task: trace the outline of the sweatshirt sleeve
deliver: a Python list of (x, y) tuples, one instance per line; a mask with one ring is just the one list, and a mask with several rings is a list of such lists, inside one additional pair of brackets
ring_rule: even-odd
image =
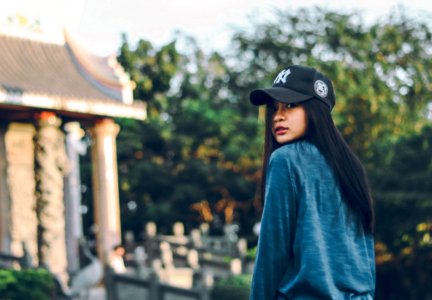
[(251, 300), (272, 300), (276, 298), (278, 289), (284, 275), (288, 268), (288, 265), (293, 263), (292, 248), (296, 218), (296, 204), (294, 187), (289, 162), (286, 156), (277, 151), (271, 156), (267, 170), (265, 199), (256, 259), (252, 281)]

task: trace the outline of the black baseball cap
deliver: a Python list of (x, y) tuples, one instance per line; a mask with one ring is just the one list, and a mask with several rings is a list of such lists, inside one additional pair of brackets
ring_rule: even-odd
[(333, 86), (331, 80), (315, 69), (313, 68), (297, 65), (292, 65), (279, 72), (273, 83), (273, 87), (253, 90), (250, 94), (250, 100), (253, 105), (262, 105), (267, 103), (270, 101), (277, 101), (287, 103), (296, 103), (305, 101), (310, 99), (315, 98), (323, 102), (332, 110), (335, 104), (335, 96)]

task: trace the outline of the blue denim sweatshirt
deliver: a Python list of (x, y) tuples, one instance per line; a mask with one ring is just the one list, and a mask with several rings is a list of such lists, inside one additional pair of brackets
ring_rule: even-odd
[(317, 148), (306, 140), (300, 140), (283, 146), (274, 151), (270, 158), (267, 170), (265, 200), (252, 284), (250, 300), (297, 299), (373, 299), (375, 287), (375, 264), (373, 235), (365, 232), (355, 216), (349, 212), (330, 166)]

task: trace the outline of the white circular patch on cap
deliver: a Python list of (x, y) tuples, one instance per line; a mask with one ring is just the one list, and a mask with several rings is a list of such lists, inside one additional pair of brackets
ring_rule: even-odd
[(328, 87), (326, 83), (321, 80), (316, 80), (314, 84), (314, 89), (316, 94), (321, 97), (324, 98), (327, 96), (328, 92)]

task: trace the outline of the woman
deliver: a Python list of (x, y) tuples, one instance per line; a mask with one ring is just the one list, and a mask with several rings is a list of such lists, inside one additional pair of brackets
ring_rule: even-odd
[(253, 90), (249, 96), (253, 105), (267, 105), (263, 170), (263, 188), (264, 204), (257, 255), (252, 282), (251, 299), (256, 300), (289, 299), (373, 299), (375, 286), (375, 267), (373, 233), (374, 219), (373, 205), (365, 172), (360, 162), (345, 142), (335, 126), (331, 116), (331, 111), (335, 104), (335, 97), (331, 80), (311, 67), (290, 66), (279, 73), (271, 88)]

